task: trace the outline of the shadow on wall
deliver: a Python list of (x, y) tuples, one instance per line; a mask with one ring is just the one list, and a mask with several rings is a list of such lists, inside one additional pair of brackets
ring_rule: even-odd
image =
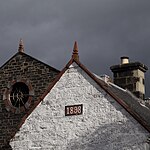
[(127, 124), (122, 123), (118, 124), (116, 123), (112, 123), (114, 124), (107, 124), (103, 125), (96, 130), (92, 133), (87, 133), (81, 137), (75, 140), (71, 141), (70, 142), (70, 143), (66, 149), (67, 150), (121, 150), (136, 149), (145, 149), (146, 140), (142, 140), (147, 138), (142, 134), (141, 136), (138, 131), (142, 132), (142, 130), (140, 128), (135, 131), (132, 130), (128, 128)]
[(12, 148), (8, 143), (7, 145), (2, 147), (2, 150), (12, 150)]

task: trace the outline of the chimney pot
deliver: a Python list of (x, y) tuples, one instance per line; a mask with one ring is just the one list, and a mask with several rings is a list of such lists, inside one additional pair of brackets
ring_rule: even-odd
[(128, 64), (129, 62), (129, 57), (125, 56), (121, 57), (121, 65), (124, 64)]

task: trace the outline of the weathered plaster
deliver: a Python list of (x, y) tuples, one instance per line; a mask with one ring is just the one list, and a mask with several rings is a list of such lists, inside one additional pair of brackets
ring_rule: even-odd
[[(128, 112), (113, 99), (102, 89), (79, 67), (74, 63), (62, 76), (50, 92), (44, 99), (37, 107), (27, 119), (10, 143), (10, 144), (14, 150), (79, 150), (144, 150), (146, 145), (145, 146), (149, 134)], [(77, 104), (83, 104), (83, 114), (76, 116), (65, 116), (65, 106), (70, 105), (75, 105)]]

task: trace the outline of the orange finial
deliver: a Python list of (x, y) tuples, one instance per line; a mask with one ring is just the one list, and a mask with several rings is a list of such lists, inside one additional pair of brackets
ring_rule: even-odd
[(23, 41), (21, 38), (19, 44), (18, 52), (24, 52), (24, 48)]
[(76, 60), (79, 60), (78, 49), (77, 42), (75, 40), (73, 51), (72, 58)]

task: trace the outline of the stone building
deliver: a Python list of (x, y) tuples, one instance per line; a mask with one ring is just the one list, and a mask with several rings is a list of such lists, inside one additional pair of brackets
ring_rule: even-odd
[[(28, 55), (24, 52), (24, 48), (22, 40), (20, 40), (18, 51), (15, 55), (10, 58), (5, 64), (0, 67), (0, 122), (0, 149), (9, 149), (9, 142), (10, 140), (15, 134), (19, 129), (20, 123), (21, 123), (23, 118), (27, 115), (27, 111), (30, 110), (40, 97), (47, 88), (48, 84), (51, 83), (59, 72), (58, 70), (32, 57)], [(18, 94), (17, 92), (18, 89)]]
[[(21, 41), (19, 52), (14, 56), (5, 64), (1, 68), (1, 83), (2, 95), (0, 105), (1, 124), (0, 129), (1, 148), (3, 149), (26, 150), (132, 150), (149, 150), (150, 124), (150, 109), (145, 105), (145, 101), (134, 92), (144, 88), (136, 88), (130, 92), (128, 88), (116, 85), (109, 80), (108, 76), (99, 77), (91, 72), (80, 62), (78, 52), (77, 44), (75, 41), (72, 57), (61, 72), (27, 55), (21, 50), (23, 46)], [(139, 66), (131, 70), (133, 76), (139, 71), (141, 79), (136, 76), (137, 81), (132, 80), (135, 76), (129, 78), (131, 79), (130, 84), (140, 85), (139, 81), (143, 80), (144, 77)], [(119, 77), (118, 72), (113, 71), (115, 67), (111, 67), (112, 71)], [(13, 72), (15, 64), (18, 68)]]

